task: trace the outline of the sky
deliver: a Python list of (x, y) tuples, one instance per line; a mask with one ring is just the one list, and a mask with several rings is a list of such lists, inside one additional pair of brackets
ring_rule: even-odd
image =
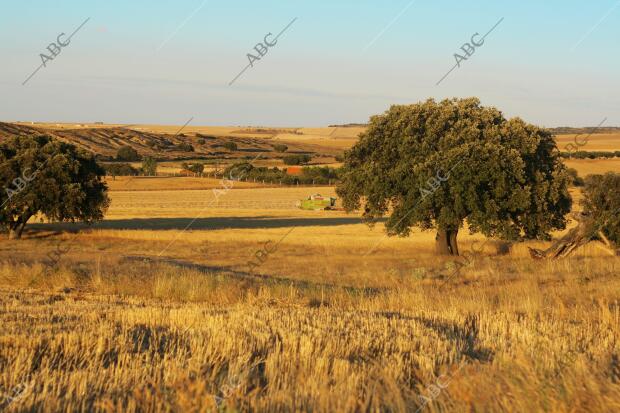
[[(604, 126), (620, 126), (620, 0), (524, 0), (520, 1), (344, 0), (251, 1), (195, 0), (82, 0), (28, 1), (0, 0), (0, 121), (84, 122), (170, 124), (181, 125), (191, 118), (194, 125), (267, 126), (317, 126), (366, 122), (371, 115), (382, 113), (394, 104), (410, 104), (429, 99), (478, 96), (484, 105), (495, 106), (508, 117), (518, 117), (541, 126), (595, 126), (605, 119)], [(275, 44), (257, 53), (256, 44), (270, 42), (283, 30)], [(51, 46), (55, 56), (46, 48), (59, 40), (67, 46)], [(462, 46), (473, 41), (481, 46)], [(247, 65), (247, 70), (231, 83)]]

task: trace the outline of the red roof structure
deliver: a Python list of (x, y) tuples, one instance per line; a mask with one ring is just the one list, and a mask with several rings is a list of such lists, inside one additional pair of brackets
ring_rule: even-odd
[(302, 175), (302, 167), (300, 166), (289, 166), (287, 169), (287, 174), (289, 175), (298, 176)]

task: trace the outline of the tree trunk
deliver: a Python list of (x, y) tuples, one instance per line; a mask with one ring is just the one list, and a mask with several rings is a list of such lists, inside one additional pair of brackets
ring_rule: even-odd
[(459, 251), (457, 241), (458, 229), (456, 230), (449, 231), (449, 242), (452, 255), (459, 256)]
[(598, 236), (598, 237), (604, 245), (600, 246), (607, 252), (614, 256), (620, 256), (620, 248), (617, 249), (613, 243), (605, 236), (602, 230), (597, 232)]
[(12, 228), (10, 228), (9, 231), (9, 237), (8, 235), (9, 240), (12, 240), (19, 239), (19, 236), (18, 236), (16, 231)]
[(9, 231), (9, 240), (12, 240), (21, 239), (24, 227), (25, 227), (26, 223), (22, 223), (18, 223), (10, 228)]
[(32, 216), (27, 207), (26, 210), (17, 220), (10, 223), (9, 230), (9, 240), (21, 239), (22, 234), (25, 227), (28, 221)]
[(436, 252), (440, 255), (454, 255), (458, 256), (459, 254), (457, 241), (458, 229), (454, 230), (455, 229), (438, 229), (436, 237)]
[[(590, 218), (584, 215), (580, 215), (575, 218), (578, 222), (578, 226), (572, 229), (564, 236), (553, 243), (548, 249), (544, 250), (529, 248), (530, 254), (532, 258), (539, 259), (549, 258), (556, 259), (569, 256), (578, 248), (592, 241), (596, 236), (597, 232), (595, 229), (594, 221)], [(599, 237), (602, 235), (601, 241), (606, 244), (609, 249), (613, 251), (613, 247), (602, 233), (600, 232)]]

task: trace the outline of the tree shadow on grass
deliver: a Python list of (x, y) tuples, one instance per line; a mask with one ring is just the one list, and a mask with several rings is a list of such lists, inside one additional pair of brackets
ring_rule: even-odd
[(140, 256), (123, 256), (121, 262), (161, 263), (180, 268), (189, 269), (209, 274), (219, 274), (235, 278), (258, 281), (262, 283), (268, 283), (276, 285), (294, 286), (298, 288), (309, 289), (323, 289), (327, 291), (337, 290), (341, 289), (351, 294), (367, 297), (374, 297), (389, 290), (385, 288), (359, 287), (314, 282), (272, 275), (254, 273), (250, 271), (235, 270), (232, 266), (216, 266), (199, 264), (194, 262), (166, 257)]
[(297, 227), (354, 225), (362, 223), (361, 219), (357, 217), (309, 218), (297, 217), (284, 217), (258, 216), (256, 217), (229, 217), (187, 218), (149, 218), (115, 219), (101, 221), (91, 226), (79, 223), (33, 223), (26, 227), (32, 230), (41, 230), (64, 231), (88, 228), (97, 229), (132, 230), (182, 230), (186, 229), (199, 230), (244, 229), (260, 229)]
[(475, 315), (470, 314), (466, 318), (463, 325), (452, 322), (446, 322), (436, 319), (417, 316), (412, 318), (421, 323), (426, 327), (435, 331), (446, 339), (460, 343), (460, 352), (469, 358), (484, 362), (491, 362), (494, 356), (494, 352), (489, 347), (480, 346), (479, 333), (479, 318)]

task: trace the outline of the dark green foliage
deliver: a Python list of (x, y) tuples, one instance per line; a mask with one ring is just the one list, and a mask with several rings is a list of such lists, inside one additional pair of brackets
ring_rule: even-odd
[(607, 159), (616, 157), (620, 157), (620, 151), (612, 152), (614, 151), (575, 151), (573, 152), (561, 152), (561, 157), (565, 158), (580, 159)]
[(550, 231), (564, 228), (572, 202), (567, 189), (570, 179), (560, 158), (553, 137), (549, 132), (518, 119), (507, 120), (498, 109), (481, 106), (477, 98), (445, 100), (439, 103), (431, 99), (419, 104), (393, 106), (384, 114), (372, 117), (367, 131), (362, 134), (358, 143), (346, 153), (342, 182), (336, 190), (348, 211), (364, 207), (363, 217), (369, 224), (392, 210), (386, 223), (388, 234), (408, 235), (412, 226), (454, 233), (467, 222), (470, 231), (511, 240), (526, 238), (547, 239)]
[(302, 173), (301, 178), (304, 182), (309, 183), (313, 181), (316, 184), (326, 184), (331, 181), (333, 182), (339, 179), (339, 170), (337, 169), (325, 166), (326, 167), (306, 167), (302, 168)]
[(580, 187), (584, 186), (585, 182), (583, 178), (579, 177), (578, 174), (577, 170), (573, 168), (568, 168), (567, 171), (568, 176), (570, 177), (572, 187), (573, 186)]
[(10, 238), (19, 238), (29, 219), (39, 213), (54, 221), (81, 221), (89, 223), (102, 219), (109, 204), (106, 185), (103, 180), (105, 170), (96, 163), (93, 154), (80, 150), (73, 145), (58, 141), (46, 136), (33, 137), (9, 137), (0, 144), (0, 180), (3, 186), (0, 196), (0, 226), (9, 232)]
[(196, 142), (200, 145), (204, 145), (206, 142), (205, 138), (200, 137), (198, 138), (197, 138)]
[(583, 127), (579, 128), (571, 127), (562, 127), (550, 128), (549, 131), (555, 135), (566, 135), (570, 134), (575, 135), (589, 135), (598, 134), (615, 133), (620, 132), (620, 127), (593, 126), (595, 127)]
[(140, 156), (137, 151), (133, 148), (129, 146), (123, 146), (118, 149), (116, 159), (120, 161), (130, 162), (134, 161), (138, 161), (141, 159)]
[(603, 175), (590, 175), (585, 178), (584, 197), (581, 202), (585, 214), (593, 218), (595, 231), (601, 230), (609, 240), (613, 242), (616, 246), (620, 246), (620, 174), (610, 173)]
[(180, 151), (187, 152), (194, 152), (194, 148), (191, 144), (184, 142), (177, 145), (176, 144), (176, 149)]
[(273, 146), (274, 150), (278, 152), (283, 153), (287, 151), (288, 150), (288, 146), (283, 144), (277, 144)]
[(298, 176), (288, 175), (285, 169), (261, 167), (255, 167), (247, 162), (243, 162), (232, 165), (225, 169), (224, 173), (224, 177), (232, 180), (248, 180), (264, 181), (267, 183), (281, 183), (285, 185), (293, 185), (298, 184), (307, 185), (312, 184), (319, 185), (328, 184), (336, 182), (339, 178), (338, 170), (328, 167), (306, 167), (302, 168), (302, 173)]
[(310, 162), (312, 158), (310, 155), (304, 154), (300, 154), (298, 155), (288, 155), (283, 157), (283, 162), (287, 165), (302, 165), (306, 164)]
[(229, 142), (225, 142), (222, 146), (230, 151), (237, 151), (238, 149), (238, 147), (236, 143), (231, 141), (227, 141)]
[(157, 167), (157, 163), (155, 159), (152, 157), (145, 157), (143, 160), (141, 169), (144, 176), (156, 176)]
[(204, 164), (200, 163), (195, 163), (197, 164), (192, 164), (190, 167), (190, 171), (191, 171), (198, 174), (202, 174), (204, 170)]
[(115, 160), (115, 157), (113, 156), (99, 154), (95, 154), (95, 160), (98, 162), (111, 162)]
[(251, 171), (253, 171), (252, 179), (256, 178), (257, 174), (260, 172), (266, 174), (262, 176), (267, 176), (270, 170), (265, 167), (259, 168), (255, 168), (251, 163), (247, 162), (240, 162), (232, 165), (226, 168), (223, 173), (224, 177), (233, 180), (243, 180), (248, 179)]
[(127, 163), (112, 163), (108, 164), (102, 165), (105, 171), (106, 175), (113, 176), (134, 176), (138, 175), (140, 171)]
[(204, 169), (204, 163), (197, 163), (189, 164), (185, 162), (184, 161), (181, 165), (182, 169), (190, 171), (199, 175), (203, 173)]

